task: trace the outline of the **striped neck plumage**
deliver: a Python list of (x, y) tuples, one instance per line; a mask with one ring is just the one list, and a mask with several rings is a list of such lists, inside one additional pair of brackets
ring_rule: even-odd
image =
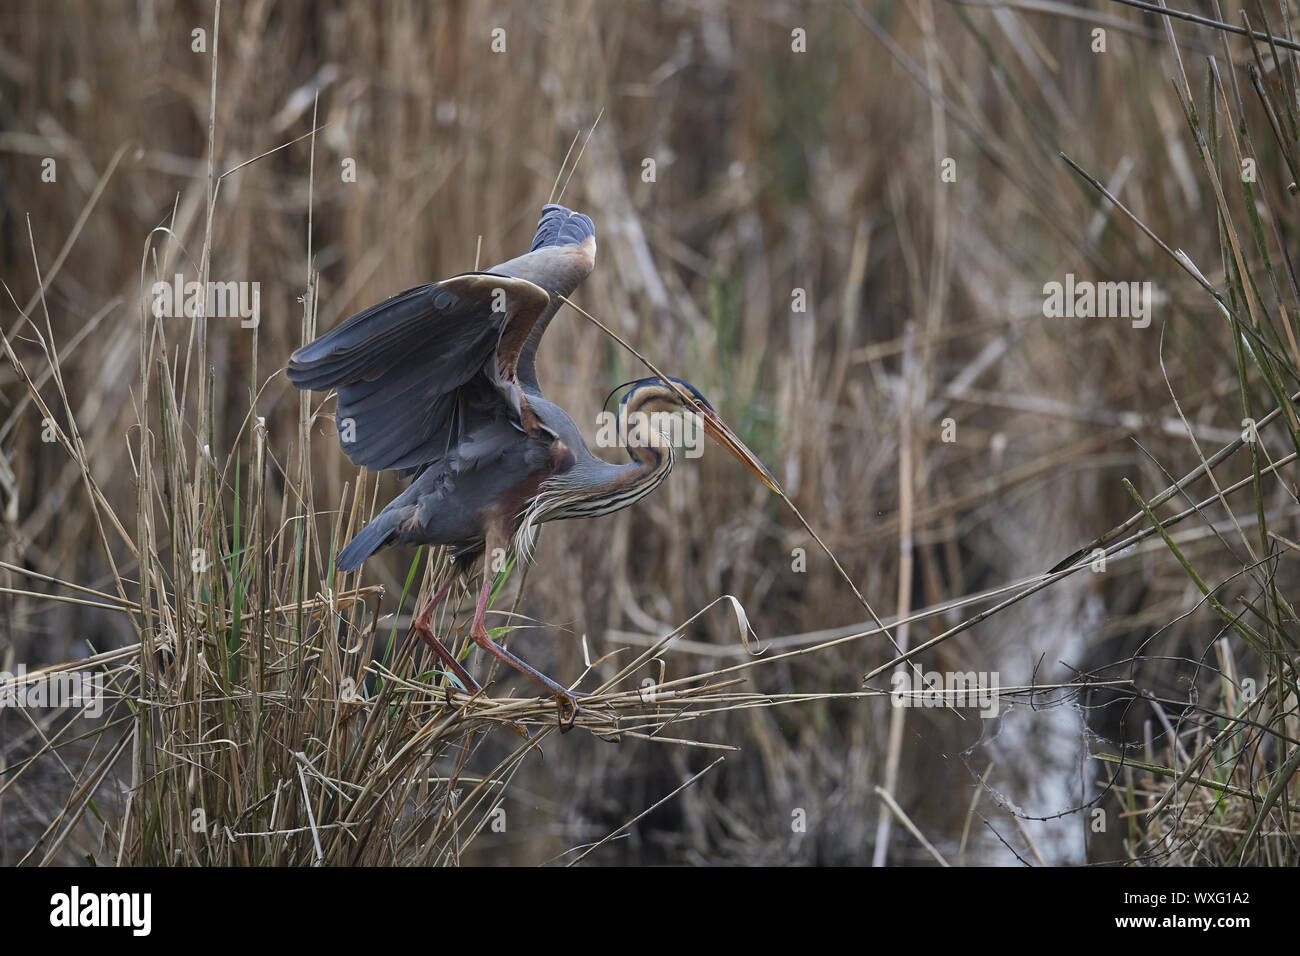
[(676, 461), (670, 436), (652, 429), (648, 437), (635, 427), (627, 432), (625, 417), (620, 423), (620, 436), (627, 448), (631, 462), (623, 466), (608, 466), (614, 471), (611, 479), (591, 488), (573, 482), (573, 473), (553, 477), (543, 483), (537, 495), (521, 515), (521, 521), (515, 536), (515, 550), (523, 562), (530, 561), (539, 525), (546, 521), (578, 517), (595, 517), (610, 514), (628, 507), (651, 493), (670, 473)]

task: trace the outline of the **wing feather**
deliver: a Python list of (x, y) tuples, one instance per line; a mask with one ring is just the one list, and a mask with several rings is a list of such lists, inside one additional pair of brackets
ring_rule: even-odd
[[(460, 388), (484, 370), (502, 391), (503, 402), (527, 429), (527, 404), (515, 399), (518, 349), (551, 300), (545, 290), (525, 280), (491, 273), (471, 273), (409, 289), (361, 312), (293, 354), (286, 373), (296, 387), (314, 390), (339, 389), (337, 416), (342, 449), (354, 463), (373, 469), (413, 469), (444, 453), (456, 437)], [(508, 344), (505, 363), (499, 358), (502, 339)]]

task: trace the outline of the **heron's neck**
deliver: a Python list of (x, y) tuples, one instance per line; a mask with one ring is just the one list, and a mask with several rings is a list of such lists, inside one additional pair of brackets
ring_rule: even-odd
[(653, 417), (644, 410), (645, 400), (634, 397), (624, 408), (618, 425), (621, 443), (626, 447), (631, 463), (621, 468), (635, 476), (633, 483), (638, 486), (645, 481), (653, 489), (671, 470), (675, 461), (671, 437), (658, 430), (653, 423)]
[(618, 425), (620, 437), (631, 459), (629, 463), (616, 465), (597, 458), (584, 448), (582, 459), (577, 467), (548, 481), (523, 515), (515, 537), (515, 546), (526, 561), (530, 559), (537, 529), (542, 522), (567, 518), (587, 518), (610, 514), (622, 510), (650, 494), (669, 474), (674, 464), (674, 456), (670, 439), (648, 427), (634, 427), (638, 421), (649, 422), (644, 418), (634, 418), (631, 413), (640, 409), (630, 401), (627, 415)]
[[(609, 463), (590, 455), (583, 468), (574, 470), (557, 480), (554, 499), (543, 504), (545, 519), (561, 517), (588, 517), (612, 513), (627, 507), (649, 494), (663, 481), (672, 470), (675, 460), (670, 436), (662, 434), (651, 425), (651, 420), (634, 397), (623, 410), (618, 425), (620, 442), (626, 447), (630, 461), (620, 465)], [(571, 480), (580, 473), (585, 477), (576, 491)]]

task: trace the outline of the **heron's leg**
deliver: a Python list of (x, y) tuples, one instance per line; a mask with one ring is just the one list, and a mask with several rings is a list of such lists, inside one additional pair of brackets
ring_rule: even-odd
[[(414, 623), (414, 627), (424, 641), (428, 644), (448, 670), (454, 674), (471, 695), (482, 691), (482, 687), (433, 633), (431, 622), (433, 612), (444, 598), (454, 579), (454, 574), (442, 584), (429, 603)], [(511, 721), (506, 724), (527, 741), (530, 735), (521, 724)]]
[[(492, 640), (484, 624), (484, 619), (493, 584), (493, 577), (485, 568), (483, 588), (480, 593), (470, 634), (478, 646), (527, 676), (543, 688), (556, 699), (559, 710), (559, 720), (561, 731), (571, 730), (578, 711), (577, 698), (584, 695), (569, 690), (556, 682)], [(565, 712), (566, 706), (570, 709), (567, 722)]]
[(434, 611), (444, 598), (455, 578), (454, 573), (442, 583), (430, 602), (415, 621), (413, 626), (422, 639), (434, 652), (447, 669), (452, 672), (470, 693), (477, 693), (483, 688), (460, 663), (445, 645), (435, 636), (431, 627), (431, 621)]

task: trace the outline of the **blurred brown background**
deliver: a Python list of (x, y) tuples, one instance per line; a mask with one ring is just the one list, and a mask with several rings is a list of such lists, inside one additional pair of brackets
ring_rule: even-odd
[[(695, 383), (765, 461), (883, 617), (898, 613), (900, 553), (909, 554), (913, 611), (1037, 573), (1133, 511), (1121, 475), (1151, 493), (1169, 483), (1130, 435), (1178, 477), (1198, 461), (1174, 415), (1160, 363), (1207, 448), (1239, 430), (1227, 326), (1193, 285), (1128, 223), (1115, 220), (1056, 156), (1064, 149), (1212, 276), (1220, 270), (1212, 196), (1195, 171), (1160, 25), (1110, 3), (1083, 4), (1084, 18), (937, 1), (863, 3), (885, 43), (845, 4), (791, 1), (222, 3), (214, 137), (218, 173), (309, 132), (318, 101), (316, 144), (304, 138), (224, 180), (213, 225), (212, 277), (260, 282), (261, 328), (214, 320), (209, 337), (220, 442), (230, 442), (248, 408), (253, 346), (271, 446), (282, 462), (296, 437), (297, 396), (278, 372), (300, 340), (308, 270), (320, 270), (319, 329), (408, 286), (475, 267), (524, 252), (570, 143), (604, 112), (562, 199), (597, 223), (598, 267), (576, 298), (671, 372)], [(28, 230), (44, 273), (78, 232), (46, 297), (73, 407), (105, 492), (133, 515), (129, 445), (143, 248), (150, 229), (169, 224), (186, 248), (161, 267), (192, 277), (204, 226), (213, 4), (143, 0), (135, 3), (7, 3), (0, 24), (0, 275), (23, 308), (38, 288)], [(724, 593), (738, 597), (764, 641), (869, 624), (852, 593), (781, 503), (718, 453), (684, 463), (656, 495), (614, 518), (547, 526), (519, 608), (545, 624), (512, 644), (548, 674), (577, 674), (585, 634), (593, 656), (660, 636)], [(603, 863), (864, 863), (872, 860), (891, 709), (878, 699), (827, 701), (737, 712), (692, 726), (690, 735), (742, 749), (601, 852)], [(1007, 863), (1034, 847), (1051, 863), (1116, 858), (1118, 845), (1069, 810), (1096, 796), (1097, 768), (1084, 761), (1088, 733), (1138, 740), (1142, 718), (1080, 703), (1041, 708), (1010, 701), (996, 722), (935, 710), (907, 712), (895, 797), (931, 841), (954, 860)], [(997, 671), (1006, 685), (1069, 680), (1081, 669), (1125, 658), (1188, 597), (1167, 556), (1146, 555), (1103, 575), (1078, 575), (923, 657), (925, 669)], [(506, 834), (485, 833), (474, 849), (477, 862), (538, 862), (606, 834), (707, 765), (713, 752), (640, 740), (614, 745), (571, 733), (519, 773)], [(108, 566), (89, 529), (84, 489), (6, 364), (0, 370), (0, 489), (4, 560), (68, 580), (104, 585)], [(538, 363), (544, 387), (594, 437), (601, 398), (640, 367), (568, 310), (551, 326)], [(125, 617), (0, 595), (0, 665), (54, 661), (134, 639)], [(1065, 276), (1155, 282), (1163, 296), (1146, 330), (1120, 320), (1044, 319), (1041, 286)], [(875, 636), (752, 672), (761, 692), (849, 692), (890, 654)], [(744, 661), (734, 616), (722, 605), (691, 626), (667, 673)], [(355, 477), (324, 423), (315, 442), (318, 507), (332, 509)], [(411, 554), (390, 552), (367, 564), (366, 580), (386, 583), (393, 612)], [(5, 294), (0, 323), (22, 357), (40, 368), (40, 347)], [(930, 857), (895, 825), (888, 861), (925, 864)], [(967, 616), (956, 611), (911, 628), (914, 644)], [(1165, 692), (1184, 686), (1174, 663), (1148, 678)], [(962, 837), (978, 778), (992, 765), (973, 825)], [(1107, 52), (1089, 49), (1096, 24), (1107, 28)], [(207, 54), (191, 51), (193, 30), (206, 29)], [(43, 159), (56, 160), (57, 181), (41, 182)], [(491, 52), (493, 29), (505, 30), (506, 52)], [(807, 571), (792, 569), (795, 548), (806, 549)], [(9, 574), (10, 588), (43, 586)], [(1262, 180), (1279, 173), (1261, 156)]]

